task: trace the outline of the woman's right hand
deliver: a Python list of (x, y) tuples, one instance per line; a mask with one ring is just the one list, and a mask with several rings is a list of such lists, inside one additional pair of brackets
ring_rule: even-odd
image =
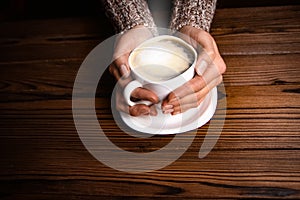
[[(130, 68), (128, 62), (128, 58), (131, 51), (137, 46), (144, 41), (148, 39), (153, 36), (149, 29), (143, 26), (139, 25), (121, 35), (117, 39), (115, 49), (113, 57), (113, 62), (110, 64), (109, 69), (110, 73), (115, 77), (118, 82), (117, 84), (116, 97), (116, 109), (123, 112), (127, 113), (133, 116), (148, 115), (156, 115), (157, 111), (155, 110), (154, 106), (148, 106), (144, 104), (139, 104), (132, 106), (128, 106), (123, 96), (123, 90), (126, 85), (132, 80), (130, 76)], [(136, 100), (146, 100), (151, 102), (155, 104), (159, 102), (157, 95), (151, 91), (144, 88), (137, 88), (132, 92), (131, 97)]]

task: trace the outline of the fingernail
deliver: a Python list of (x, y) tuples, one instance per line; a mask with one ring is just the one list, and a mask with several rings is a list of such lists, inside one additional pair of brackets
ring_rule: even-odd
[(127, 67), (125, 66), (127, 65), (122, 64), (120, 67), (120, 72), (121, 70), (122, 77), (127, 78), (129, 75), (129, 71)]
[(165, 114), (168, 114), (173, 112), (175, 110), (173, 109), (169, 109), (162, 112)]
[(206, 69), (208, 65), (208, 63), (204, 60), (203, 59), (197, 67), (196, 66), (196, 71), (198, 75), (202, 75)]
[(172, 115), (176, 115), (180, 113), (179, 111), (175, 111), (177, 112), (172, 113)]
[(172, 109), (174, 106), (170, 104), (168, 104), (162, 107), (163, 112), (164, 111), (170, 109)]

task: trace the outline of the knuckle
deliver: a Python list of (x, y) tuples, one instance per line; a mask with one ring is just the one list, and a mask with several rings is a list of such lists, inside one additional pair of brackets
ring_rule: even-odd
[(208, 49), (210, 50), (206, 50), (206, 52), (208, 56), (211, 60), (209, 61), (213, 61), (215, 59), (216, 55), (215, 51), (212, 49)]
[(226, 69), (226, 65), (223, 61), (222, 64), (219, 65), (219, 70), (221, 74), (225, 73)]
[(182, 110), (181, 106), (177, 106), (176, 108), (175, 106), (173, 113), (181, 113), (182, 111)]
[(121, 66), (123, 63), (127, 63), (127, 61), (129, 54), (125, 53), (121, 55), (119, 55), (119, 57), (114, 60), (116, 61), (114, 61), (117, 66)]
[(175, 99), (176, 97), (175, 93), (173, 92), (171, 92), (168, 96), (168, 100)]
[(195, 79), (195, 88), (194, 92), (201, 90), (206, 84), (206, 82), (203, 76), (196, 76)]
[(207, 32), (203, 30), (201, 30), (200, 34), (201, 32), (201, 36), (204, 40), (209, 41), (213, 40), (212, 36)]
[(197, 97), (196, 106), (199, 106), (200, 104), (200, 100), (201, 100), (203, 95), (201, 95), (203, 94), (199, 92), (198, 94), (197, 92)]
[(158, 103), (159, 102), (159, 98), (155, 95), (156, 96), (151, 96), (149, 99), (150, 101), (154, 103)]
[(129, 107), (129, 114), (132, 116), (138, 116), (139, 114), (138, 107), (136, 106), (133, 106)]

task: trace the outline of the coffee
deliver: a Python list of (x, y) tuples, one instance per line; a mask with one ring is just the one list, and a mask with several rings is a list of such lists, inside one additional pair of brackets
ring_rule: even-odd
[(180, 71), (176, 71), (170, 67), (162, 65), (156, 65), (150, 64), (152, 65), (146, 65), (138, 67), (135, 68), (135, 72), (139, 74), (145, 78), (149, 80), (157, 82), (164, 81), (171, 79), (177, 76), (179, 75), (177, 74), (183, 73)]
[(161, 39), (150, 43), (146, 43), (133, 51), (131, 57), (131, 62), (134, 71), (147, 79), (151, 81), (159, 82), (168, 80), (174, 78), (182, 73), (190, 67), (194, 60), (194, 53), (189, 49), (175, 40), (165, 39)]
[(142, 87), (153, 92), (158, 96), (159, 100), (163, 100), (169, 93), (193, 78), (194, 74), (194, 69), (197, 58), (197, 53), (193, 47), (180, 38), (168, 35), (161, 35), (147, 40), (134, 49), (129, 56), (128, 61), (131, 71), (131, 76), (133, 80), (126, 85), (123, 92), (124, 98), (129, 106), (133, 106), (140, 103), (151, 106), (152, 102), (135, 102), (131, 101), (131, 93), (137, 88)]

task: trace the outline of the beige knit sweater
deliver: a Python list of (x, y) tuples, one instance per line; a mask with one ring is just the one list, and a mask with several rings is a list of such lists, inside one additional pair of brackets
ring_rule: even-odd
[[(115, 28), (117, 32), (123, 32), (128, 30), (132, 28), (137, 25), (143, 25), (150, 28), (155, 29), (155, 24), (148, 6), (146, 0), (103, 0), (106, 11), (107, 16), (111, 19)], [(186, 25), (190, 25), (197, 28), (202, 29), (208, 32), (213, 18), (216, 6), (216, 0), (173, 0), (173, 11), (170, 25), (170, 29), (175, 30), (179, 30)]]

